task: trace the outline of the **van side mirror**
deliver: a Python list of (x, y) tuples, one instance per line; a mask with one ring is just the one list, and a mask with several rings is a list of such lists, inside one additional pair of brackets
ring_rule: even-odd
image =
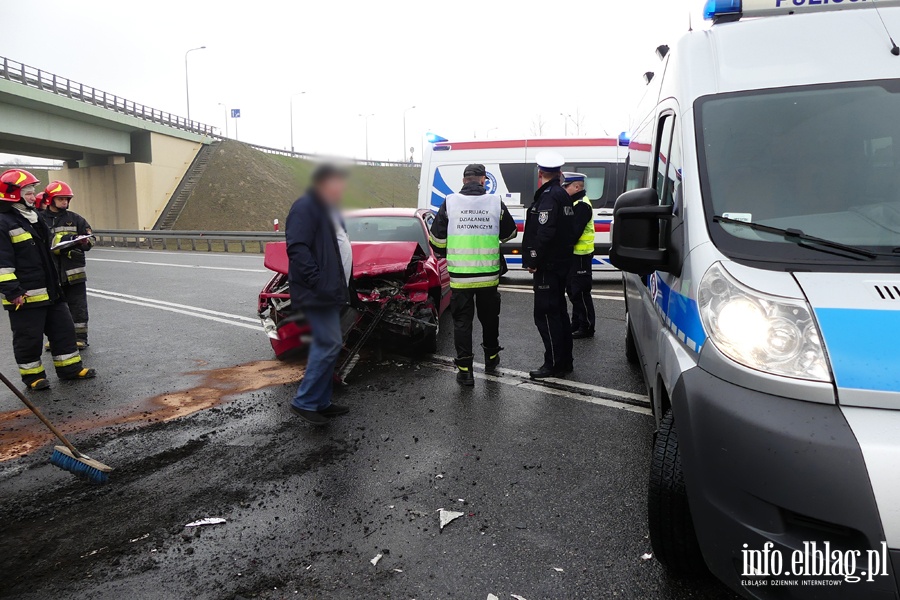
[(669, 263), (669, 250), (664, 246), (666, 238), (660, 234), (666, 230), (661, 228), (661, 223), (672, 218), (673, 206), (660, 206), (657, 191), (649, 188), (631, 190), (623, 194), (616, 201), (613, 215), (612, 236), (612, 246), (610, 252), (610, 260), (613, 265), (623, 271), (640, 275), (646, 275), (658, 270), (668, 271)]

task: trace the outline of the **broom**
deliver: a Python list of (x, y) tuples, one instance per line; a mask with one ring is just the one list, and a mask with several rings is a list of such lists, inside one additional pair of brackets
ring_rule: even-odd
[(0, 379), (50, 430), (64, 445), (55, 447), (50, 462), (56, 466), (88, 480), (93, 483), (102, 484), (108, 482), (108, 473), (112, 471), (112, 468), (88, 457), (77, 450), (68, 440), (39, 410), (10, 380), (0, 373)]

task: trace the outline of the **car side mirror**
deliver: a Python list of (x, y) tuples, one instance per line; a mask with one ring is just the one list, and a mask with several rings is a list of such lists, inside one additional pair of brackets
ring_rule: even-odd
[(669, 252), (665, 245), (667, 236), (660, 235), (666, 231), (665, 223), (672, 218), (673, 206), (659, 205), (659, 199), (656, 191), (650, 188), (631, 190), (623, 194), (617, 199), (613, 213), (612, 238), (612, 246), (610, 252), (610, 260), (613, 265), (623, 271), (640, 275), (646, 275), (658, 270), (668, 271), (669, 263)]

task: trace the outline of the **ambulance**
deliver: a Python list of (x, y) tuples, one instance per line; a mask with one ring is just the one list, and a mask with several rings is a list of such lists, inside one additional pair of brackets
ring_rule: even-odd
[(709, 0), (704, 8), (712, 27), (689, 32), (666, 54), (637, 117), (628, 162), (647, 176), (615, 201), (610, 261), (624, 272), (626, 356), (643, 371), (656, 420), (648, 492), (648, 523), (654, 555), (675, 577), (709, 571), (747, 598), (899, 598), (900, 564), (900, 46), (900, 0)]
[(595, 255), (593, 259), (593, 270), (612, 270), (608, 257), (613, 204), (624, 185), (624, 160), (627, 153), (628, 139), (622, 135), (618, 138), (586, 138), (486, 140), (452, 142), (430, 133), (423, 160), (419, 189), (418, 207), (438, 210), (448, 194), (456, 192), (462, 187), (463, 171), (468, 164), (477, 163), (485, 165), (487, 173), (486, 192), (500, 195), (516, 221), (519, 232), (515, 239), (502, 245), (501, 249), (511, 270), (522, 269), (521, 247), (526, 211), (533, 201), (537, 186), (537, 167), (534, 157), (541, 151), (556, 151), (568, 160), (563, 170), (586, 174), (586, 191), (593, 204), (595, 221)]

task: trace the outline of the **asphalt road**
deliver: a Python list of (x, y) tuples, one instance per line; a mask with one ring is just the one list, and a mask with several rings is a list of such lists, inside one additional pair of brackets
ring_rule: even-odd
[[(393, 352), (368, 352), (339, 395), (353, 411), (327, 428), (312, 431), (286, 409), (303, 366), (278, 363), (256, 321), (256, 295), (268, 277), (259, 256), (97, 249), (89, 255), (91, 343), (84, 360), (101, 374), (95, 381), (59, 384), (34, 399), (90, 455), (116, 468), (109, 485), (94, 488), (49, 465), (50, 438), (10, 394), (0, 393), (0, 595), (20, 599), (67, 598), (229, 599), (234, 598), (461, 598), (592, 599), (596, 598), (673, 599), (732, 597), (713, 580), (671, 581), (656, 560), (641, 558), (651, 550), (646, 527), (645, 492), (653, 425), (640, 376), (624, 359), (623, 304), (617, 276), (597, 277), (598, 337), (576, 342), (576, 373), (566, 382), (530, 384), (522, 373), (541, 364), (541, 342), (532, 322), (527, 280), (517, 275), (504, 282), (502, 333), (504, 375), (479, 378), (473, 391), (458, 388), (444, 358), (453, 355), (448, 314), (442, 323), (439, 357), (404, 357)], [(7, 320), (0, 320), (0, 371), (16, 375)], [(464, 514), (440, 531), (437, 511), (442, 508)], [(184, 524), (206, 517), (222, 517), (227, 523), (192, 529)]]

